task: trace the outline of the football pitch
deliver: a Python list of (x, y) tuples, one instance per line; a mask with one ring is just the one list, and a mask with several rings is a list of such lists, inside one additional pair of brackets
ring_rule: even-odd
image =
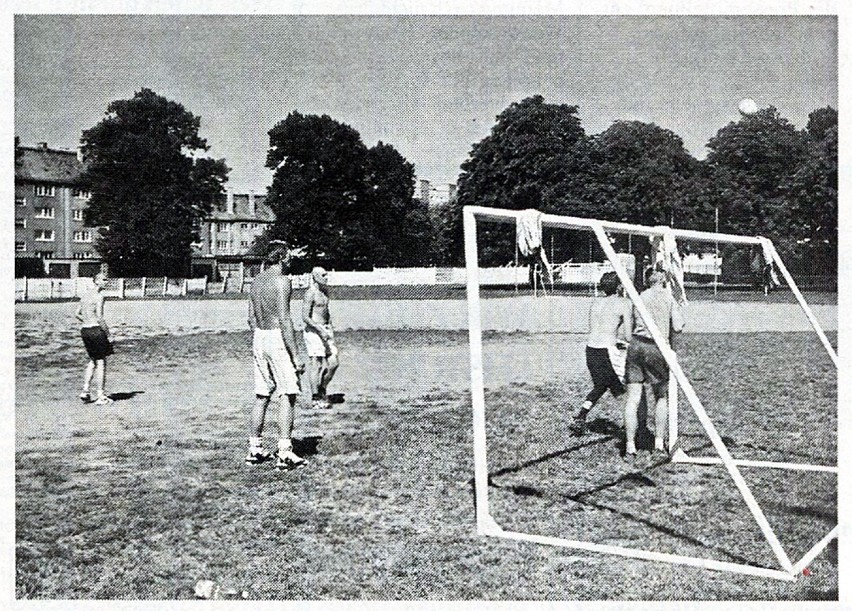
[[(108, 369), (107, 389), (117, 401), (102, 408), (77, 401), (85, 355), (74, 334), (42, 330), (51, 346), (39, 351), (39, 330), (16, 333), (16, 591), (19, 598), (192, 599), (195, 582), (206, 578), (251, 599), (445, 600), (836, 600), (839, 592), (836, 541), (810, 565), (810, 575), (786, 582), (476, 536), (468, 341), (466, 331), (344, 331), (338, 334), (342, 366), (329, 391), (346, 393), (346, 402), (329, 410), (297, 409), (294, 449), (310, 461), (306, 469), (280, 474), (269, 463), (252, 467), (242, 464), (252, 395), (250, 334), (238, 331), (120, 337)], [(581, 333), (487, 333), (484, 340), (489, 492), (492, 516), (506, 529), (776, 568), (774, 557), (724, 469), (647, 460), (630, 467), (620, 459), (621, 404), (606, 396), (590, 415), (590, 431), (581, 438), (570, 437), (567, 424), (588, 390)], [(813, 332), (687, 334), (677, 340), (679, 359), (735, 458), (837, 464), (837, 374)], [(798, 558), (838, 522), (835, 474), (742, 468), (743, 474), (790, 558)], [(685, 401), (681, 401), (681, 439), (690, 454), (715, 454)], [(267, 416), (266, 440), (270, 449), (278, 434), (273, 413)]]

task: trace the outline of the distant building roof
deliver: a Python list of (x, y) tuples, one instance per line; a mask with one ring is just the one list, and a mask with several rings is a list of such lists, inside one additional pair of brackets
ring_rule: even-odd
[(34, 147), (24, 146), (18, 146), (18, 155), (15, 161), (15, 180), (68, 185), (77, 184), (84, 169), (84, 165), (79, 159), (76, 152), (72, 151), (48, 148), (46, 144)]

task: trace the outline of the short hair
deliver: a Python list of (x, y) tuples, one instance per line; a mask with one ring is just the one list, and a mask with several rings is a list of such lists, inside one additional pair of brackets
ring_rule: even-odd
[(599, 282), (599, 289), (606, 295), (612, 295), (616, 293), (621, 283), (616, 272), (612, 271), (610, 272), (606, 272), (601, 278)]
[(288, 259), (290, 254), (289, 248), (287, 246), (282, 240), (272, 240), (268, 243), (272, 248), (267, 253), (265, 257), (265, 262), (268, 264), (273, 265)]
[(661, 283), (665, 278), (664, 272), (655, 270), (650, 273), (648, 279), (648, 285), (650, 286)]

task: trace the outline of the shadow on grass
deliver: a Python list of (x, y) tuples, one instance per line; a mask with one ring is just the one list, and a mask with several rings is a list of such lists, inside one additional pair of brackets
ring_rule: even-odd
[(142, 394), (146, 391), (129, 391), (125, 392), (120, 392), (110, 393), (109, 396), (113, 401), (119, 401), (128, 400), (138, 395)]
[(323, 437), (321, 436), (311, 436), (298, 439), (294, 439), (292, 440), (294, 452), (301, 457), (314, 456), (318, 454), (318, 446)]

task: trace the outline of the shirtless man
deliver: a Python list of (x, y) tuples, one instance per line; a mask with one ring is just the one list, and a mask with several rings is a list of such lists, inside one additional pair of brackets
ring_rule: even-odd
[(76, 312), (76, 317), (81, 323), (81, 335), (90, 360), (85, 370), (83, 386), (80, 399), (87, 403), (92, 401), (90, 389), (91, 381), (94, 376), (97, 394), (94, 402), (97, 406), (112, 403), (112, 399), (107, 396), (104, 391), (106, 364), (106, 357), (114, 353), (109, 337), (109, 330), (103, 316), (104, 298), (102, 292), (106, 279), (105, 274), (101, 272), (94, 276), (94, 289), (84, 294), (79, 303)]
[[(277, 247), (267, 257), (268, 268), (254, 279), (250, 294), (248, 324), (253, 333), (254, 381), (256, 398), (252, 414), (248, 454), (244, 460), (250, 464), (258, 464), (272, 457), (263, 449), (262, 434), (266, 411), (273, 397), (280, 402), (279, 422), (280, 434), (276, 456), (276, 470), (291, 470), (304, 464), (305, 460), (294, 453), (292, 443), (295, 403), (300, 391), (298, 375), (304, 370), (303, 358), (298, 354), (290, 310), (291, 282), (286, 275), (290, 262), (289, 251), (284, 247)], [(287, 394), (287, 400), (283, 400), (282, 394)]]
[(328, 281), (328, 273), (323, 267), (315, 267), (311, 272), (312, 282), (305, 294), (303, 303), (304, 339), (307, 352), (310, 361), (309, 374), (314, 408), (326, 408), (330, 407), (327, 395), (327, 387), (334, 375), (339, 364), (338, 351), (335, 343), (329, 308)]

